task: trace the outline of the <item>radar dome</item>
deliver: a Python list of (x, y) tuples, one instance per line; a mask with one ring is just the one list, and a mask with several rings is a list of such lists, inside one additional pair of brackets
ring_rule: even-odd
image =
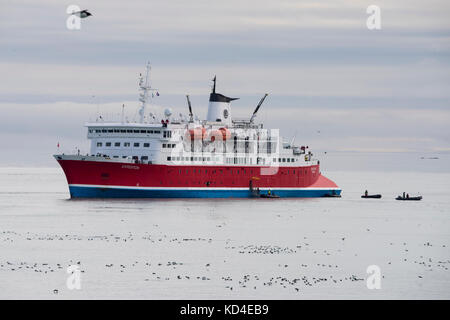
[(166, 117), (170, 117), (172, 114), (172, 110), (170, 108), (166, 108), (168, 109), (165, 109), (164, 114)]

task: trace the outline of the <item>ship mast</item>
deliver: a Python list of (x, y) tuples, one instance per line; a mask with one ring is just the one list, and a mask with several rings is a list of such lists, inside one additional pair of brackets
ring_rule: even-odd
[(139, 90), (141, 91), (140, 95), (139, 100), (142, 104), (140, 109), (139, 111), (140, 119), (140, 123), (144, 123), (147, 104), (150, 97), (149, 92), (157, 90), (151, 88), (150, 79), (150, 75), (151, 67), (150, 62), (148, 62), (146, 68), (145, 83), (142, 74), (140, 74), (139, 83)]

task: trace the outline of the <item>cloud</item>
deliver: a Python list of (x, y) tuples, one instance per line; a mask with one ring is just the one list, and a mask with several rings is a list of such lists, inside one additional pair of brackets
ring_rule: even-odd
[[(274, 94), (295, 96), (299, 95), (322, 96), (383, 97), (450, 98), (450, 93), (447, 89), (450, 79), (450, 73), (439, 64), (414, 65), (414, 69), (409, 66), (356, 66), (348, 65), (326, 66), (310, 66), (299, 63), (289, 66), (277, 65), (258, 66), (234, 65), (213, 67), (196, 65), (190, 66), (154, 66), (151, 78), (160, 91), (170, 94), (184, 94), (188, 92), (195, 94), (201, 94), (208, 90), (209, 80), (214, 74), (218, 74), (220, 87), (234, 94), (246, 94), (264, 91)], [(6, 71), (8, 75), (0, 89), (1, 94), (16, 94), (19, 100), (21, 94), (99, 95), (114, 94), (133, 94), (137, 88), (137, 76), (144, 68), (121, 66), (89, 66), (67, 65), (3, 63), (0, 68)]]

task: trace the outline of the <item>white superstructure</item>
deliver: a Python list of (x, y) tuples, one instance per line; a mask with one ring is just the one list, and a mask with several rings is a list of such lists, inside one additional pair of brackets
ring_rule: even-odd
[(140, 122), (126, 122), (123, 118), (118, 122), (106, 122), (100, 121), (87, 123), (88, 133), (87, 137), (91, 142), (89, 157), (100, 157), (116, 161), (148, 163), (153, 164), (214, 165), (221, 164), (226, 165), (253, 166), (257, 165), (264, 166), (274, 165), (285, 166), (294, 166), (310, 165), (316, 161), (311, 158), (312, 154), (307, 151), (307, 147), (298, 147), (282, 141), (278, 131), (273, 129), (265, 129), (262, 124), (255, 124), (254, 121), (257, 113), (266, 96), (263, 97), (249, 120), (236, 120), (232, 118), (231, 109), (231, 102), (238, 98), (230, 98), (216, 92), (216, 77), (214, 77), (214, 83), (209, 102), (207, 119), (203, 121), (195, 121), (190, 110), (190, 116), (183, 119), (172, 119), (170, 110), (166, 112), (164, 118), (158, 119), (146, 115), (150, 95), (154, 90), (150, 84), (149, 77), (150, 67), (148, 64), (145, 78), (141, 76), (139, 84), (141, 107), (139, 111)]

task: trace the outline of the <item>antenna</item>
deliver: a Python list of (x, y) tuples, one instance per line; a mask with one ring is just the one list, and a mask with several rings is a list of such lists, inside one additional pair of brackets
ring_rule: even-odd
[(191, 104), (189, 97), (189, 95), (186, 95), (188, 105), (189, 109), (189, 115), (190, 119), (189, 122), (193, 122), (193, 114)]
[(121, 122), (124, 123), (124, 112), (125, 104), (123, 104), (122, 107)]
[(254, 120), (258, 111), (265, 99), (268, 95), (267, 92), (261, 99), (252, 115), (250, 119), (250, 123), (253, 123)]
[(149, 96), (149, 92), (157, 90), (152, 88), (150, 82), (150, 75), (151, 67), (150, 62), (148, 62), (146, 68), (145, 83), (142, 74), (140, 74), (139, 81), (139, 88), (141, 91), (139, 101), (143, 103), (139, 111), (140, 118), (140, 122), (143, 123), (145, 118), (146, 111), (146, 107), (148, 102)]
[(297, 129), (294, 133), (294, 135), (291, 141), (290, 146), (293, 147), (294, 146), (295, 138), (296, 140), (297, 131)]
[(212, 81), (213, 81), (214, 85), (213, 83), (213, 92), (211, 93), (215, 93), (216, 91), (216, 75), (215, 75)]

